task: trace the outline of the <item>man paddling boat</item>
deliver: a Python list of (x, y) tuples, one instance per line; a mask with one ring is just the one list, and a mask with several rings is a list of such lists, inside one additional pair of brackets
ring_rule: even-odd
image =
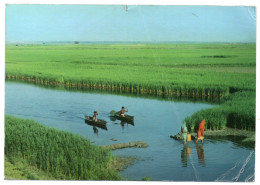
[(128, 108), (126, 108), (126, 111), (124, 107), (123, 106), (119, 112), (122, 117), (125, 117), (125, 112), (128, 112)]
[(97, 117), (98, 113), (97, 109), (95, 112), (94, 110), (93, 119), (96, 123), (98, 121)]

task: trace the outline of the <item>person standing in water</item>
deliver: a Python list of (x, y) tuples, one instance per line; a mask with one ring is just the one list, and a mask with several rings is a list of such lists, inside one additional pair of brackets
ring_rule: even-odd
[(201, 140), (203, 144), (204, 137), (205, 123), (205, 118), (204, 121), (203, 119), (199, 125), (197, 133), (197, 139), (195, 143), (196, 143), (200, 140)]
[(186, 144), (187, 140), (187, 136), (188, 130), (186, 124), (186, 122), (184, 121), (181, 127), (181, 133), (184, 140), (184, 144)]

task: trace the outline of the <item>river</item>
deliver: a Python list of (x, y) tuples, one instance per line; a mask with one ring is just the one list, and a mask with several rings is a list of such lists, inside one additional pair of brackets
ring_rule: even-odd
[[(190, 115), (199, 110), (211, 107), (216, 106), (208, 103), (169, 100), (112, 94), (104, 93), (62, 90), (50, 88), (45, 88), (35, 85), (10, 81), (6, 81), (5, 86), (5, 112), (6, 114), (24, 118), (34, 119), (44, 125), (78, 134), (91, 140), (95, 145), (105, 145), (138, 141), (145, 141), (149, 146), (146, 148), (129, 148), (112, 151), (113, 155), (124, 156), (131, 156), (135, 157), (134, 163), (120, 173), (129, 180), (140, 180), (146, 176), (155, 181), (226, 181), (230, 182), (235, 181), (253, 181), (255, 170), (255, 153), (254, 149), (242, 147), (229, 140), (223, 140), (208, 139), (205, 135), (205, 142), (197, 145), (193, 142), (189, 142), (185, 147), (182, 142), (171, 139), (169, 136), (179, 132), (181, 124), (185, 117)], [(109, 114), (110, 110), (120, 110), (121, 106), (129, 107), (128, 114), (135, 116), (134, 124), (129, 124), (116, 121), (110, 119)], [(92, 115), (94, 110), (98, 110), (99, 113), (98, 118), (103, 119), (107, 121), (107, 130), (100, 128), (94, 131), (93, 126), (86, 124), (84, 120), (84, 115)]]

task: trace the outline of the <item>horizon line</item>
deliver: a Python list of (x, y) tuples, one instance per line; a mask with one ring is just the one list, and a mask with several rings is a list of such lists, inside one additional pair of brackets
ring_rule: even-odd
[(19, 43), (17, 44), (26, 43), (43, 43), (41, 44), (50, 43), (73, 43), (77, 42), (77, 44), (84, 43), (256, 43), (256, 41), (232, 41), (234, 42), (228, 41), (81, 41), (77, 40), (69, 41), (58, 41), (52, 40), (54, 41), (5, 41), (6, 45), (8, 43), (14, 43), (12, 44)]

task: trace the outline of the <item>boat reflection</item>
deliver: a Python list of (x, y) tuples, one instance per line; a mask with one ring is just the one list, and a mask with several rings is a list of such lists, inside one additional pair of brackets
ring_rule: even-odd
[(120, 124), (122, 127), (123, 129), (126, 124), (127, 126), (130, 125), (134, 126), (134, 123), (132, 122), (133, 123), (129, 122), (131, 123), (124, 121), (121, 120)]
[(95, 125), (94, 127), (93, 125), (93, 130), (96, 135), (98, 135), (98, 130)]

